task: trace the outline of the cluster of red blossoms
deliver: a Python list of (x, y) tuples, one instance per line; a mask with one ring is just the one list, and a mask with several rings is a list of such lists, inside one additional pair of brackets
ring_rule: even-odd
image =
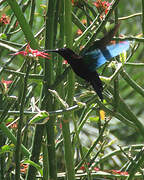
[[(93, 5), (95, 5), (101, 15), (100, 16), (100, 17), (102, 20), (104, 16), (108, 13), (109, 9), (112, 4), (113, 3), (109, 3), (108, 1), (97, 0), (96, 2), (93, 2)], [(83, 33), (79, 28), (77, 31), (77, 35), (81, 35)], [(85, 19), (83, 19), (82, 22), (84, 24), (86, 24), (87, 23)], [(74, 2), (76, 1), (72, 0), (72, 4), (76, 3)]]
[(17, 55), (22, 54), (20, 55), (32, 57), (34, 58), (39, 57), (50, 59), (49, 55), (50, 57), (50, 54), (36, 50), (31, 49), (30, 45), (28, 44), (25, 49), (25, 51), (21, 51), (11, 54), (12, 55)]
[(21, 173), (26, 174), (28, 168), (28, 164), (21, 163), (20, 168), (21, 166), (20, 171)]
[(9, 84), (13, 83), (12, 82), (11, 80), (8, 81), (3, 79), (2, 77), (2, 80), (0, 82), (0, 89), (3, 94), (6, 94), (7, 93)]
[(107, 2), (109, 1), (104, 1), (98, 0), (97, 1), (93, 3), (97, 8), (100, 12), (100, 13), (105, 12), (106, 15), (108, 11), (110, 6), (111, 6), (111, 3)]
[(7, 81), (7, 80), (2, 79), (1, 82), (7, 86), (13, 82), (10, 80)]
[[(99, 13), (103, 13), (103, 11), (106, 15), (108, 11), (110, 6), (111, 6), (112, 3), (107, 2), (109, 1), (95, 0), (97, 1), (93, 3), (96, 7), (98, 9)], [(80, 1), (77, 0), (71, 0), (72, 4), (75, 5)]]
[(0, 19), (0, 24), (9, 24), (10, 22), (10, 20), (8, 16), (5, 15), (7, 14), (3, 14)]

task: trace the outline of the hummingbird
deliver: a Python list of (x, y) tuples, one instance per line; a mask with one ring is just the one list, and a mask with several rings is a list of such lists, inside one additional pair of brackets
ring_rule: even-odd
[(95, 41), (90, 45), (90, 47), (82, 49), (82, 51), (78, 54), (75, 53), (72, 49), (68, 48), (61, 48), (53, 50), (44, 50), (44, 52), (53, 52), (57, 53), (67, 60), (68, 63), (76, 74), (91, 84), (97, 94), (103, 103), (103, 94), (102, 96), (103, 88), (102, 82), (100, 79), (99, 75), (96, 70), (105, 63), (115, 57), (122, 53), (124, 51), (128, 50), (129, 46), (129, 41), (126, 41), (114, 44), (109, 44), (113, 37), (116, 33), (119, 27), (119, 24), (116, 24), (114, 28), (107, 33), (102, 39)]

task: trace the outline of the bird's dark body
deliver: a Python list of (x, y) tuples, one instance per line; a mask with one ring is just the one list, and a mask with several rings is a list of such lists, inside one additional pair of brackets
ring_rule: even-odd
[(115, 45), (111, 45), (107, 46), (108, 42), (109, 43), (116, 32), (119, 26), (120, 25), (116, 25), (109, 33), (100, 40), (98, 41), (93, 42), (93, 44), (87, 49), (82, 50), (82, 52), (78, 55), (70, 49), (68, 48), (62, 48), (54, 50), (47, 50), (44, 52), (55, 52), (59, 54), (65, 59), (66, 59), (72, 68), (75, 73), (80, 77), (84, 79), (92, 85), (97, 94), (103, 102), (103, 97), (102, 93), (103, 89), (102, 83), (96, 70), (98, 68), (102, 65), (108, 60), (109, 60), (113, 57), (117, 56), (118, 55), (129, 48), (129, 42), (124, 43), (126, 44), (119, 43)]
[(83, 59), (81, 58), (77, 60), (76, 58), (75, 61), (72, 61), (68, 63), (71, 65), (71, 66), (74, 72), (80, 77), (84, 79), (91, 84), (102, 101), (103, 98), (102, 93), (103, 88), (102, 83), (97, 72), (95, 71), (91, 72), (88, 68), (88, 66), (83, 63)]
[(89, 70), (88, 66), (84, 62), (83, 56), (78, 55), (74, 53), (71, 49), (67, 48), (62, 48), (57, 50), (60, 52), (58, 52), (61, 56), (65, 58), (71, 66), (74, 72), (80, 77), (84, 79), (91, 84), (96, 92), (100, 98), (102, 101), (103, 99), (102, 93), (103, 89), (102, 83), (97, 72), (95, 71), (93, 71)]

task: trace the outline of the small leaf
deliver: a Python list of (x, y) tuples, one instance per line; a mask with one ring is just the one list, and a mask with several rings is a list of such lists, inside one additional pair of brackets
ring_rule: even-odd
[(120, 55), (120, 60), (123, 65), (126, 61), (127, 53), (126, 51), (125, 51), (121, 54)]
[(0, 33), (0, 38), (2, 39), (6, 39), (7, 38), (6, 34), (2, 33)]
[(104, 83), (109, 84), (111, 80), (111, 78), (102, 76), (100, 76), (100, 78)]
[(40, 7), (44, 9), (46, 9), (48, 7), (44, 4), (40, 4)]
[(105, 147), (106, 148), (111, 146), (116, 143), (117, 139), (115, 138), (109, 142)]
[(29, 164), (34, 167), (40, 172), (41, 176), (43, 176), (43, 174), (42, 167), (38, 164), (28, 159), (25, 160), (21, 163), (25, 164)]
[(4, 153), (11, 152), (13, 152), (14, 149), (14, 145), (12, 144), (8, 145), (5, 145), (0, 148), (0, 155)]
[(40, 112), (36, 115), (30, 120), (29, 124), (45, 124), (49, 119), (49, 113), (45, 111), (42, 111)]
[(99, 120), (99, 118), (97, 117), (89, 117), (89, 120), (92, 122), (98, 122)]

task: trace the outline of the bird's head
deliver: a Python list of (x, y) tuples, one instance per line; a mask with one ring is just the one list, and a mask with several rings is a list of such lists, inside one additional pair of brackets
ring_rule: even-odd
[(78, 55), (69, 48), (58, 48), (60, 49), (50, 50), (46, 50), (43, 52), (55, 52), (59, 54), (60, 55), (69, 62), (74, 59), (76, 59), (80, 57), (79, 55)]

